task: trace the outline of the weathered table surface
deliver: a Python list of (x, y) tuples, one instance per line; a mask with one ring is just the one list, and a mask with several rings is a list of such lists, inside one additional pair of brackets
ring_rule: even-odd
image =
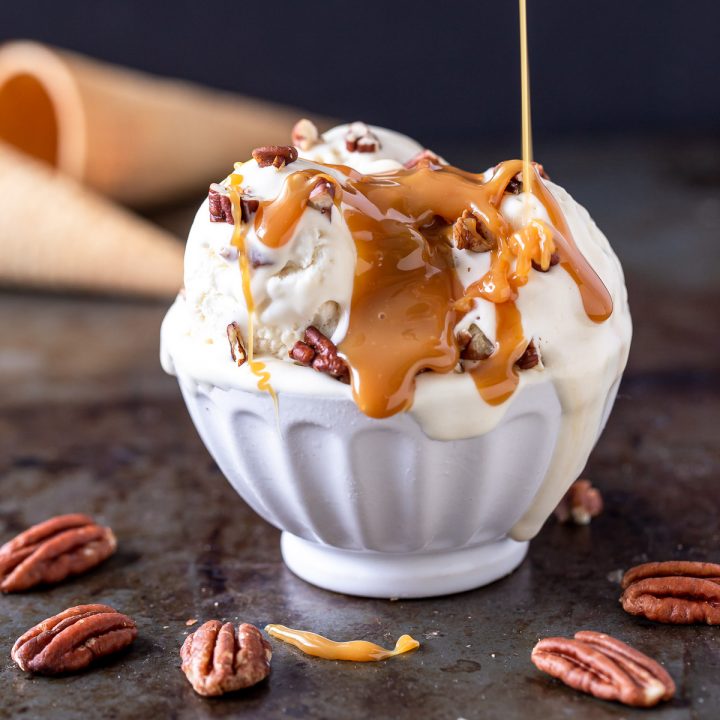
[[(720, 717), (720, 629), (659, 626), (626, 615), (619, 606), (618, 570), (648, 559), (720, 559), (720, 448), (720, 342), (717, 229), (720, 223), (717, 175), (697, 175), (697, 162), (682, 168), (687, 146), (658, 153), (653, 146), (608, 146), (578, 151), (561, 146), (551, 153), (560, 179), (586, 201), (619, 250), (627, 268), (636, 332), (630, 364), (611, 420), (586, 470), (605, 495), (606, 512), (589, 527), (561, 527), (551, 520), (532, 543), (528, 558), (513, 575), (484, 589), (442, 599), (391, 602), (351, 598), (318, 590), (293, 576), (281, 563), (277, 531), (255, 516), (222, 477), (196, 435), (172, 379), (164, 376), (157, 362), (158, 327), (165, 308), (159, 304), (11, 293), (0, 294), (0, 541), (30, 524), (60, 512), (85, 511), (111, 524), (120, 540), (119, 553), (95, 571), (49, 590), (0, 598), (0, 718), (210, 718), (214, 717), (381, 718), (631, 718), (651, 715), (579, 695), (538, 672), (528, 658), (538, 637), (590, 628), (611, 632), (661, 660), (678, 683), (677, 699), (651, 713), (658, 720)], [(209, 701), (196, 696), (179, 670), (178, 649), (190, 629), (185, 621), (210, 617), (305, 627), (339, 638), (362, 637), (389, 644), (406, 631), (422, 641), (421, 650), (383, 663), (360, 665), (316, 660), (277, 642), (270, 680), (245, 693)], [(26, 676), (8, 659), (13, 640), (34, 623), (72, 604), (104, 601), (136, 618), (140, 636), (128, 652), (86, 674), (54, 679)], [(183, 225), (181, 214), (167, 222)]]

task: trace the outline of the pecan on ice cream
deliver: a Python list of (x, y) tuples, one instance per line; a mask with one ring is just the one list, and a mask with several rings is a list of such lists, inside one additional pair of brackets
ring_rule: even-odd
[(378, 151), (381, 146), (379, 139), (365, 123), (357, 121), (351, 124), (345, 136), (345, 145), (348, 152), (369, 153)]
[(454, 244), (460, 250), (467, 250), (471, 252), (478, 253), (487, 252), (495, 247), (497, 240), (491, 230), (483, 221), (483, 220), (470, 211), (466, 209), (453, 225), (452, 232)]
[(285, 146), (269, 145), (256, 148), (252, 151), (252, 156), (256, 161), (259, 167), (264, 167), (273, 166), (278, 169), (290, 164), (298, 159), (298, 154), (297, 149), (293, 146)]
[(621, 585), (624, 591), (620, 599), (624, 610), (633, 615), (640, 615), (656, 622), (674, 624), (688, 624), (703, 623), (711, 625), (720, 625), (720, 565), (713, 563), (685, 561), (667, 561), (646, 563), (632, 568), (624, 574)]
[(531, 339), (522, 355), (516, 360), (514, 365), (520, 370), (528, 370), (540, 365), (540, 355), (534, 340)]
[(331, 219), (331, 214), (335, 199), (336, 191), (336, 187), (334, 183), (321, 177), (312, 189), (308, 197), (308, 206), (318, 211), (322, 214), (327, 215), (328, 219)]
[(548, 272), (549, 270), (560, 262), (560, 257), (557, 252), (553, 252), (550, 257), (549, 264), (547, 268), (543, 268), (541, 264), (537, 262), (533, 259), (531, 262), (533, 267), (536, 271), (543, 272)]
[(193, 688), (199, 694), (205, 696), (215, 696), (252, 686), (266, 678), (270, 671), (270, 664), (272, 653), (270, 645), (255, 626), (246, 623), (240, 624), (237, 628), (231, 623), (222, 623), (216, 619), (205, 623), (186, 638), (181, 649), (182, 669)]
[(291, 136), (292, 144), (305, 152), (310, 149), (319, 142), (319, 134), (318, 129), (313, 122), (308, 119), (304, 118), (296, 123), (292, 130)]
[(650, 707), (673, 697), (675, 690), (675, 683), (665, 669), (654, 660), (628, 645), (610, 636), (595, 631), (579, 631), (573, 638), (553, 637), (540, 640), (532, 651), (531, 658), (536, 667), (575, 689), (601, 699), (613, 701), (636, 707)]
[(237, 322), (233, 321), (227, 325), (226, 331), (230, 349), (230, 354), (232, 359), (239, 366), (243, 365), (247, 359), (247, 356), (241, 331)]
[(413, 169), (419, 167), (430, 167), (435, 166), (440, 167), (442, 163), (439, 157), (429, 149), (424, 149), (404, 163), (404, 167), (407, 169)]
[[(210, 185), (208, 196), (208, 203), (210, 218), (211, 222), (222, 222), (234, 224), (234, 218), (232, 210), (232, 203), (227, 188), (218, 183), (214, 183)], [(246, 223), (259, 207), (259, 200), (243, 194), (240, 199), (241, 217), (242, 222)]]
[(495, 346), (476, 324), (472, 323), (466, 329), (458, 332), (457, 339), (461, 360), (478, 361), (486, 359), (494, 352)]
[(297, 341), (289, 353), (290, 357), (300, 364), (313, 367), (316, 371), (326, 373), (345, 383), (349, 383), (349, 369), (347, 364), (339, 355), (334, 343), (313, 326), (309, 326), (305, 332), (303, 341)]
[(6, 593), (24, 591), (39, 585), (57, 583), (72, 575), (78, 575), (91, 569), (113, 554), (116, 548), (116, 539), (111, 529), (98, 524), (90, 517), (80, 514), (71, 514), (54, 517), (30, 528), (0, 547), (0, 590)]
[(600, 492), (588, 479), (579, 479), (570, 487), (554, 511), (555, 516), (560, 523), (574, 523), (578, 525), (586, 525), (590, 523), (592, 518), (597, 516), (603, 511), (603, 500)]
[(40, 623), (29, 630), (16, 641), (11, 652), (11, 657), (22, 670), (42, 674), (52, 675), (83, 670), (93, 662), (123, 649), (133, 642), (137, 634), (136, 626), (132, 619), (106, 605), (94, 604), (73, 607)]
[[(511, 179), (505, 189), (505, 192), (511, 194), (519, 194), (523, 191), (522, 172), (519, 172)], [(548, 180), (550, 179), (547, 173), (546, 173), (542, 164), (536, 162), (532, 162), (533, 167), (536, 169), (541, 178)], [(497, 165), (495, 169), (497, 169)]]

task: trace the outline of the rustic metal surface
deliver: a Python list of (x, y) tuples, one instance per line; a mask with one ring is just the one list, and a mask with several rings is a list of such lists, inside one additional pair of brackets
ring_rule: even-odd
[[(587, 473), (604, 492), (607, 511), (588, 528), (560, 527), (551, 520), (531, 545), (529, 557), (513, 575), (484, 589), (446, 598), (404, 603), (355, 599), (315, 589), (291, 575), (280, 562), (277, 531), (256, 517), (222, 478), (196, 435), (172, 380), (163, 376), (157, 364), (157, 332), (164, 308), (159, 305), (6, 293), (0, 299), (0, 542), (30, 524), (61, 512), (87, 512), (112, 525), (120, 541), (118, 555), (89, 574), (45, 591), (0, 597), (0, 718), (218, 718), (222, 717), (295, 718), (580, 718), (594, 720), (651, 716), (647, 713), (584, 697), (537, 672), (528, 657), (538, 637), (589, 628), (609, 632), (658, 658), (679, 684), (677, 699), (650, 713), (659, 720), (719, 717), (720, 628), (659, 626), (626, 615), (619, 606), (619, 570), (648, 559), (720, 560), (720, 453), (716, 436), (720, 415), (720, 366), (717, 311), (720, 293), (710, 282), (670, 293), (667, 284), (649, 281), (621, 236), (620, 249), (626, 248), (636, 335), (630, 366), (608, 428), (591, 458)], [(214, 701), (196, 697), (179, 669), (179, 647), (190, 629), (185, 622), (215, 617), (256, 623), (281, 622), (342, 638), (361, 637), (390, 644), (405, 631), (422, 641), (420, 651), (379, 664), (355, 665), (313, 659), (275, 641), (272, 677), (252, 690)], [(106, 602), (136, 619), (140, 636), (129, 651), (89, 672), (55, 680), (22, 674), (8, 656), (13, 640), (28, 627), (68, 606), (85, 602)], [(696, 266), (707, 263), (696, 253)]]

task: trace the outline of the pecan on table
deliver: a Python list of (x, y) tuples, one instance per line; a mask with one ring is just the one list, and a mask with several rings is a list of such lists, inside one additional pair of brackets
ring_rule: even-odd
[(259, 167), (267, 167), (271, 165), (279, 169), (286, 165), (288, 165), (297, 160), (298, 156), (297, 149), (293, 146), (285, 146), (269, 145), (256, 148), (252, 151), (252, 156), (256, 161)]
[(328, 374), (342, 382), (349, 383), (349, 369), (347, 363), (339, 355), (334, 343), (313, 326), (309, 326), (305, 332), (303, 341), (297, 341), (289, 353), (290, 357), (300, 364), (313, 367), (316, 371)]
[(481, 253), (486, 252), (494, 248), (497, 243), (497, 239), (483, 220), (470, 211), (466, 209), (453, 225), (452, 232), (454, 244), (460, 250), (466, 250), (476, 253)]
[(20, 637), (13, 646), (11, 656), (22, 670), (51, 675), (82, 670), (98, 659), (122, 650), (133, 642), (137, 634), (136, 626), (132, 619), (109, 606), (100, 604), (75, 606), (36, 625)]
[(675, 683), (663, 667), (647, 656), (626, 644), (605, 634), (592, 631), (579, 631), (574, 638), (553, 637), (540, 640), (532, 651), (531, 660), (541, 670), (557, 678), (570, 687), (604, 700), (617, 701), (630, 706), (649, 707), (672, 697), (675, 691)]
[(588, 479), (579, 479), (570, 487), (554, 511), (555, 516), (560, 523), (574, 523), (578, 525), (586, 525), (590, 523), (592, 518), (597, 516), (603, 511), (603, 500), (600, 492)]
[(216, 619), (205, 623), (186, 638), (181, 649), (182, 669), (195, 691), (202, 696), (215, 696), (252, 686), (266, 678), (270, 671), (270, 663), (272, 655), (271, 647), (255, 626), (247, 623), (240, 624), (237, 628), (231, 623), (222, 623)]
[(319, 142), (319, 133), (318, 129), (313, 122), (308, 119), (304, 118), (296, 123), (292, 130), (291, 137), (293, 145), (306, 152)]
[(116, 548), (116, 539), (111, 529), (97, 524), (90, 517), (80, 514), (70, 514), (55, 517), (30, 528), (0, 547), (0, 590), (7, 593), (27, 590), (41, 584), (52, 584), (60, 582), (69, 576), (80, 574), (94, 567), (113, 554)]
[(634, 615), (641, 615), (652, 621), (673, 624), (684, 624), (705, 623), (711, 625), (720, 625), (720, 565), (712, 563), (684, 561), (646, 563), (635, 567), (626, 572), (621, 583), (624, 591), (620, 601), (625, 611)]

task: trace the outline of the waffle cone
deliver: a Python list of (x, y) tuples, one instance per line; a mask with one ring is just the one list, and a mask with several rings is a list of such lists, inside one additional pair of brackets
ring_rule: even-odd
[(56, 289), (66, 288), (165, 297), (176, 295), (182, 283), (183, 267), (183, 247), (173, 236), (112, 203), (50, 167), (0, 142), (0, 197), (2, 204), (2, 221), (0, 225), (0, 284), (32, 286)]
[(110, 65), (36, 43), (23, 41), (7, 43), (0, 48), (0, 138), (34, 156), (47, 161), (72, 177), (121, 202), (136, 205), (160, 202), (203, 189), (205, 185), (228, 174), (234, 161), (248, 158), (252, 149), (260, 145), (288, 143), (293, 123), (300, 117), (297, 111), (223, 92), (204, 89), (187, 82), (165, 79)]

